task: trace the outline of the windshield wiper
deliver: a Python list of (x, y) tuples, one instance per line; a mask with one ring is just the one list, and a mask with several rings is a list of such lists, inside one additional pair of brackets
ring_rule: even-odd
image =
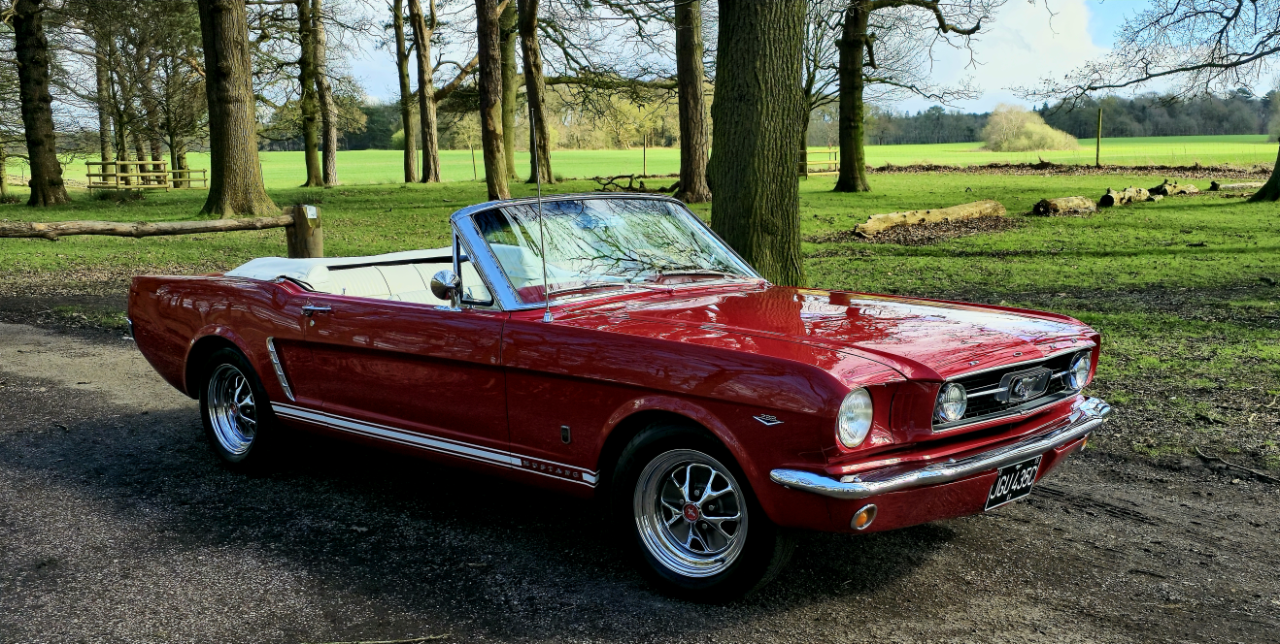
[(600, 288), (610, 287), (625, 288), (629, 284), (609, 281), (598, 281), (596, 282), (590, 282), (570, 287), (552, 290), (547, 293), (547, 298), (557, 295)]
[(672, 270), (662, 270), (657, 272), (658, 277), (677, 276), (700, 276), (700, 275), (739, 279), (755, 279), (748, 276), (737, 273), (733, 273), (711, 269), (691, 268), (679, 268)]

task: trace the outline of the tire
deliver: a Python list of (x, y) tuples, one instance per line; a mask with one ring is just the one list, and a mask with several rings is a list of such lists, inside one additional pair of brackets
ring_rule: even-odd
[(655, 587), (667, 594), (694, 602), (721, 603), (745, 597), (769, 583), (785, 566), (794, 547), (791, 536), (772, 523), (761, 508), (736, 462), (722, 444), (703, 430), (675, 425), (658, 425), (643, 430), (623, 450), (611, 484), (610, 506), (617, 526), (625, 535), (642, 573)]
[(236, 349), (224, 348), (213, 353), (206, 364), (199, 397), (202, 420), (207, 440), (222, 463), (235, 469), (249, 470), (258, 468), (268, 461), (280, 433), (270, 408), (270, 402), (256, 373), (242, 353)]

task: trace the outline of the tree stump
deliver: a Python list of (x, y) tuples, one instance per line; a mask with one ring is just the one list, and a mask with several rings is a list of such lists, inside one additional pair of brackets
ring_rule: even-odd
[(1033, 206), (1032, 213), (1041, 216), (1059, 216), (1088, 214), (1096, 212), (1097, 206), (1093, 200), (1082, 196), (1073, 196), (1050, 199), (1044, 199)]
[(857, 235), (867, 238), (873, 237), (885, 231), (896, 227), (947, 221), (955, 221), (982, 217), (1005, 216), (1005, 208), (997, 201), (988, 200), (939, 209), (906, 211), (902, 212), (873, 215), (866, 223), (856, 226), (854, 230)]
[(1259, 189), (1265, 185), (1263, 182), (1247, 182), (1228, 184), (1221, 184), (1216, 180), (1211, 182), (1210, 191), (1220, 191), (1235, 192), (1250, 191)]

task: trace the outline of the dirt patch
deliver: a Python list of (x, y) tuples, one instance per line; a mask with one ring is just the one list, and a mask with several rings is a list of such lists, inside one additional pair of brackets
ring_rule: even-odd
[(998, 163), (964, 166), (921, 164), (900, 166), (887, 163), (879, 167), (867, 166), (868, 172), (878, 174), (946, 173), (967, 174), (1038, 175), (1150, 175), (1200, 179), (1227, 178), (1268, 178), (1273, 170), (1274, 166), (1260, 165), (1249, 166), (1223, 165), (1204, 166), (1197, 163), (1189, 166), (1147, 165), (1130, 166), (1124, 165), (1106, 165), (1098, 167), (1084, 165), (1062, 164), (1042, 161), (1034, 164), (1018, 164)]
[[(894, 227), (871, 238), (864, 238), (851, 229), (804, 237), (805, 242), (822, 244), (829, 243), (847, 243), (852, 242), (914, 246), (930, 245), (956, 238), (986, 233), (1002, 232), (1025, 226), (1026, 222), (1021, 220), (1007, 217), (982, 217), (957, 221), (950, 221)], [(813, 257), (822, 255), (809, 255)]]

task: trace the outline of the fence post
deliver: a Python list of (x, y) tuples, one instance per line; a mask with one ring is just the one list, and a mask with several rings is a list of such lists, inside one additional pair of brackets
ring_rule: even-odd
[(292, 215), (294, 223), (287, 228), (287, 236), (288, 258), (318, 258), (323, 257), (323, 233), (319, 214), (319, 210), (315, 205), (301, 205), (286, 207), (285, 214)]

